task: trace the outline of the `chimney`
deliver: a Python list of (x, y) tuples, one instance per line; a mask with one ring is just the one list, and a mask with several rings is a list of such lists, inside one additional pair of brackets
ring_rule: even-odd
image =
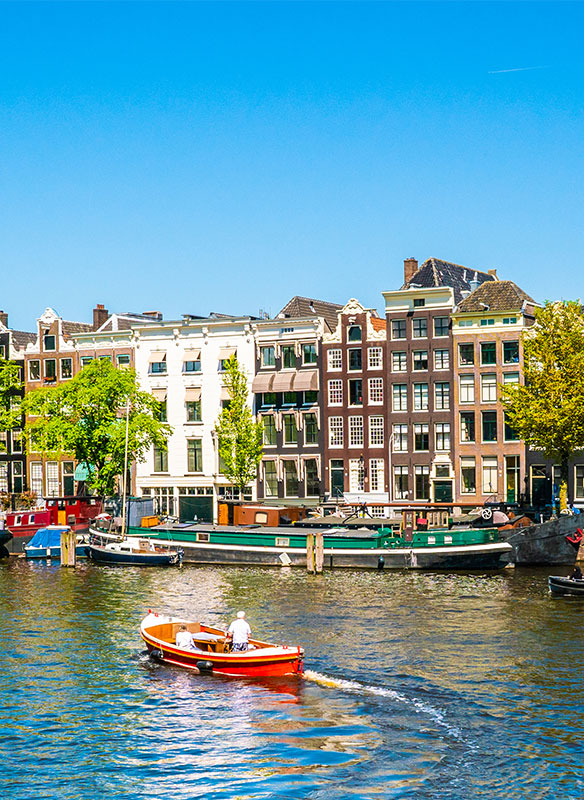
[(142, 312), (143, 317), (144, 316), (152, 319), (157, 321), (161, 321), (163, 318), (162, 312), (158, 311), (146, 311)]
[(409, 283), (415, 273), (418, 269), (418, 262), (415, 258), (411, 257), (404, 260), (404, 280), (405, 284)]
[(96, 330), (102, 326), (109, 316), (109, 312), (105, 308), (103, 304), (97, 304), (93, 311), (93, 329)]
[(0, 324), (4, 325), (7, 329), (8, 325), (8, 313), (4, 312), (5, 311), (0, 311)]
[(481, 283), (478, 279), (477, 272), (475, 271), (474, 275), (474, 279), (468, 281), (470, 289), (471, 292), (476, 290), (481, 284)]
[(489, 275), (493, 276), (495, 280), (498, 280), (497, 276), (497, 272), (496, 269), (489, 269), (488, 272)]

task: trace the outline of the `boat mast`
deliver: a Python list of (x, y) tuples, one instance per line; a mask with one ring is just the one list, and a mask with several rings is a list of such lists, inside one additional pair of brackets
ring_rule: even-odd
[(126, 528), (126, 515), (127, 493), (127, 483), (128, 461), (128, 450), (129, 428), (129, 416), (130, 400), (128, 396), (126, 407), (126, 418), (125, 441), (124, 463), (123, 484), (123, 498), (122, 521), (122, 538), (125, 538)]

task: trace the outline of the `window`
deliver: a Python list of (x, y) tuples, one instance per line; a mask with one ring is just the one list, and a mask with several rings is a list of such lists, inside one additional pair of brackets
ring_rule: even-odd
[(344, 442), (343, 429), (343, 421), (342, 417), (329, 417), (329, 447), (342, 447)]
[(6, 346), (4, 345), (0, 345), (0, 359), (6, 359)]
[(480, 344), (481, 356), (481, 365), (491, 365), (496, 363), (496, 342), (484, 342)]
[(369, 382), (369, 403), (374, 404), (383, 404), (383, 378), (379, 377), (377, 378), (370, 378), (368, 384)]
[(392, 391), (392, 407), (393, 411), (407, 411), (407, 384), (393, 384)]
[(497, 457), (484, 457), (482, 461), (482, 488), (483, 494), (497, 494)]
[(459, 344), (459, 366), (467, 366), (474, 365), (474, 344), (472, 343)]
[(414, 371), (420, 371), (428, 369), (428, 355), (427, 351), (414, 351), (413, 356), (413, 367)]
[(380, 458), (375, 458), (369, 460), (370, 486), (370, 491), (375, 492), (384, 492), (384, 460)]
[(303, 364), (316, 364), (317, 362), (316, 343), (312, 343), (310, 344), (303, 344), (302, 348), (303, 360)]
[(154, 472), (168, 472), (168, 452), (167, 447), (159, 447), (155, 445), (153, 449), (154, 451)]
[(263, 461), (264, 473), (264, 492), (266, 496), (278, 496), (278, 483), (276, 467), (276, 463), (273, 461)]
[(363, 405), (362, 379), (351, 379), (348, 381), (349, 385), (349, 405), (353, 406), (358, 405)]
[(364, 442), (364, 431), (363, 416), (349, 416), (349, 447), (358, 446), (363, 446)]
[(480, 325), (484, 327), (485, 326), (494, 326), (495, 322), (494, 318), (484, 318), (480, 320)]
[(415, 472), (415, 500), (430, 500), (429, 466), (425, 466), (415, 466), (414, 470)]
[(12, 445), (11, 450), (12, 454), (23, 453), (23, 444), (22, 431), (14, 429), (11, 434)]
[(414, 451), (429, 451), (429, 428), (428, 424), (414, 424)]
[(304, 414), (304, 440), (306, 445), (314, 445), (318, 444), (318, 426), (317, 415), (314, 413)]
[(93, 361), (93, 357), (81, 357), (80, 362), (81, 360), (81, 367), (83, 368)]
[(0, 492), (4, 493), (8, 493), (8, 462), (0, 462)]
[(311, 391), (305, 391), (303, 397), (303, 405), (315, 405), (318, 401), (318, 391), (309, 390)]
[(516, 324), (517, 322), (517, 317), (509, 317), (507, 318), (503, 318), (503, 324), (507, 324), (505, 325), (512, 324)]
[(476, 494), (476, 470), (475, 457), (469, 457), (467, 458), (461, 458), (461, 494)]
[(118, 368), (122, 368), (129, 367), (130, 363), (130, 354), (117, 354), (116, 359)]
[(396, 351), (392, 353), (392, 372), (407, 372), (407, 353), (400, 351)]
[(448, 336), (449, 330), (449, 317), (434, 317), (434, 337), (444, 337)]
[(480, 379), (481, 383), (481, 402), (496, 402), (497, 398), (497, 382), (495, 374), (483, 374)]
[(512, 384), (519, 384), (519, 372), (509, 372), (503, 374), (503, 384), (507, 385)]
[(150, 362), (150, 374), (164, 374), (167, 372), (166, 353), (162, 359), (163, 360)]
[(503, 364), (514, 364), (519, 363), (519, 341), (503, 341)]
[(351, 492), (362, 492), (364, 489), (364, 483), (365, 471), (363, 459), (350, 459), (349, 464), (349, 488)]
[(423, 298), (414, 298), (413, 302), (413, 306), (414, 308), (419, 307), (424, 307), (425, 305), (425, 299)]
[(56, 380), (56, 365), (57, 363), (55, 359), (46, 359), (44, 362), (44, 376), (46, 381), (52, 381)]
[(487, 412), (482, 412), (482, 442), (493, 442), (497, 441), (497, 411), (489, 411)]
[(328, 380), (328, 405), (342, 405), (343, 399), (343, 384), (342, 380), (338, 379)]
[(328, 358), (328, 370), (338, 370), (342, 369), (342, 350), (338, 349), (331, 349), (328, 352), (327, 360)]
[(437, 423), (435, 426), (435, 447), (436, 451), (450, 451), (450, 423)]
[(356, 342), (362, 340), (362, 333), (361, 326), (353, 325), (348, 328), (348, 342)]
[(449, 350), (444, 349), (434, 350), (434, 369), (439, 370), (449, 369), (450, 365)]
[(382, 349), (381, 347), (369, 347), (368, 350), (368, 365), (369, 369), (374, 369), (381, 368), (383, 364)]
[(202, 439), (187, 439), (187, 472), (195, 472), (199, 473), (203, 471), (202, 446)]
[(475, 399), (475, 386), (474, 375), (470, 374), (460, 375), (460, 403), (473, 403)]
[(195, 360), (187, 360), (183, 361), (183, 373), (193, 373), (201, 371), (201, 362), (200, 358)]
[(73, 368), (72, 367), (72, 358), (60, 358), (60, 363), (61, 379), (68, 379), (72, 377)]
[(427, 318), (414, 318), (412, 321), (412, 332), (413, 338), (423, 338), (427, 337)]
[(12, 491), (17, 494), (23, 492), (24, 487), (23, 474), (23, 463), (19, 461), (12, 461)]
[(393, 426), (393, 452), (407, 452), (408, 448), (408, 424), (398, 424)]
[(394, 500), (401, 500), (406, 499), (409, 493), (408, 486), (408, 470), (407, 466), (396, 465), (393, 469), (394, 475)]
[(428, 399), (428, 384), (426, 383), (413, 384), (414, 404), (414, 411), (427, 410), (429, 406)]
[(584, 499), (584, 466), (575, 466), (575, 499)]
[(56, 339), (55, 335), (45, 334), (43, 337), (43, 351), (56, 351)]
[(265, 346), (260, 348), (260, 359), (262, 367), (275, 367), (275, 346)]
[(468, 319), (464, 319), (459, 321), (458, 324), (459, 327), (471, 327), (473, 324), (473, 320)]
[(292, 405), (296, 405), (297, 401), (297, 392), (283, 392), (283, 405), (291, 406)]
[(284, 445), (297, 445), (298, 441), (298, 434), (295, 414), (283, 414), (284, 432)]
[(508, 420), (508, 416), (505, 412), (504, 417), (504, 441), (515, 441), (519, 440), (519, 436), (513, 429)]
[(475, 442), (475, 412), (460, 412), (460, 434), (461, 442)]
[(107, 360), (111, 363), (112, 360), (111, 355), (99, 355), (98, 358), (100, 360)]
[(348, 350), (348, 361), (349, 359), (348, 368), (350, 370), (362, 370), (362, 352), (361, 348), (354, 348)]
[(167, 400), (163, 399), (158, 401), (158, 417), (159, 421), (163, 422), (167, 422)]
[(320, 483), (318, 473), (318, 467), (316, 459), (308, 459), (304, 462), (305, 476), (305, 490), (306, 496), (310, 497), (319, 496), (320, 494)]
[(35, 381), (40, 380), (40, 360), (32, 360), (28, 362), (29, 372), (29, 381)]
[(406, 319), (401, 319), (399, 320), (392, 320), (392, 339), (397, 340), (402, 339), (406, 339)]
[(296, 368), (296, 356), (295, 347), (292, 345), (284, 345), (281, 347), (282, 363), (282, 369), (291, 369)]
[(384, 416), (376, 416), (369, 417), (369, 445), (372, 447), (384, 446)]
[(186, 401), (186, 416), (187, 422), (202, 422), (202, 418), (201, 399), (198, 400)]
[(298, 497), (298, 475), (296, 463), (293, 461), (284, 461), (284, 479), (285, 497)]
[(435, 410), (450, 410), (450, 384), (447, 382), (439, 382), (434, 385), (435, 395), (434, 400)]
[(274, 406), (276, 403), (276, 393), (270, 392), (268, 393), (263, 393), (262, 398), (262, 406), (266, 407), (267, 406)]
[(438, 465), (438, 463), (435, 467), (436, 477), (439, 478), (450, 478), (450, 469), (449, 465)]
[(62, 470), (63, 492), (64, 496), (72, 496), (75, 494), (74, 487), (74, 461), (66, 461), (62, 463)]
[(263, 429), (263, 444), (269, 446), (273, 446), (277, 444), (277, 434), (274, 414), (262, 415)]

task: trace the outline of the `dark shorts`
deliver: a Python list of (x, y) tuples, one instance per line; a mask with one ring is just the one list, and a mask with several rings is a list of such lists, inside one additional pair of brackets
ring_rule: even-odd
[(248, 650), (248, 644), (249, 643), (246, 642), (242, 643), (238, 643), (233, 645), (233, 652), (244, 652)]

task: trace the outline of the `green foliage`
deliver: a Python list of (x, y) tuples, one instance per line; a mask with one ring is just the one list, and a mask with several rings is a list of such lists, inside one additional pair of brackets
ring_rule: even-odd
[(123, 473), (125, 451), (126, 409), (129, 402), (128, 463), (144, 460), (145, 455), (152, 445), (165, 447), (172, 430), (170, 426), (160, 421), (160, 405), (151, 394), (139, 390), (134, 370), (116, 369), (108, 359), (95, 359), (71, 380), (58, 386), (36, 390), (28, 394), (23, 401), (23, 408), (28, 416), (25, 431), (31, 452), (39, 452), (50, 457), (72, 453), (79, 464), (84, 464), (90, 469), (89, 486), (94, 493), (101, 495), (114, 494), (116, 487), (116, 479)]
[(563, 485), (567, 479), (569, 461), (576, 452), (584, 448), (584, 316), (579, 301), (547, 302), (543, 308), (536, 310), (536, 323), (523, 333), (523, 363), (524, 385), (506, 385), (501, 387), (503, 404), (511, 427), (531, 447), (538, 450), (561, 466)]
[(19, 393), (22, 387), (22, 383), (20, 377), (20, 367), (12, 362), (6, 360), (0, 359), (0, 430), (5, 431), (11, 430), (20, 427), (22, 419), (21, 399)]
[(249, 482), (256, 478), (263, 448), (263, 426), (260, 420), (255, 421), (247, 402), (248, 393), (246, 375), (240, 368), (236, 357), (232, 356), (225, 364), (224, 384), (230, 397), (229, 405), (221, 411), (215, 427), (218, 441), (218, 451), (223, 463), (222, 472), (242, 492)]

